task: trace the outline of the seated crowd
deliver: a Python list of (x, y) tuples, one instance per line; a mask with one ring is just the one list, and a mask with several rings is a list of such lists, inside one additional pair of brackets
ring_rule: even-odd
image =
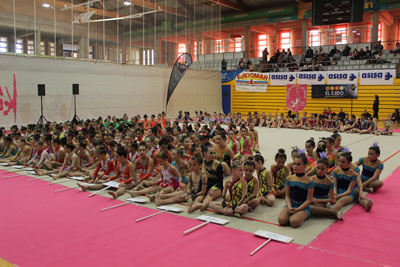
[[(335, 45), (328, 53), (324, 51), (322, 47), (315, 51), (309, 46), (299, 62), (297, 63), (293, 56), (290, 48), (281, 50), (279, 49), (269, 58), (270, 53), (269, 53), (267, 48), (264, 49), (262, 59), (261, 72), (281, 72), (283, 67), (287, 67), (291, 71), (320, 71), (324, 70), (324, 67), (332, 65), (337, 65), (337, 63), (343, 56), (350, 56), (350, 60), (367, 60), (365, 64), (378, 64), (391, 63), (383, 58), (383, 52), (384, 48), (380, 40), (378, 41), (372, 50), (367, 46), (359, 50), (356, 48), (352, 49), (348, 44), (341, 52)], [(253, 71), (254, 69), (254, 64), (249, 59), (245, 60), (242, 58), (239, 62), (237, 68), (238, 69)], [(400, 42), (397, 42), (395, 49), (389, 52), (396, 54), (400, 54)], [(226, 70), (226, 61), (222, 60), (222, 70)]]
[(222, 117), (200, 112), (192, 119), (187, 111), (173, 121), (167, 121), (164, 114), (152, 115), (150, 121), (145, 114), (142, 119), (138, 115), (129, 120), (127, 115), (120, 119), (108, 117), (104, 120), (100, 118), (78, 122), (48, 123), (41, 127), (31, 125), (21, 127), (13, 126), (9, 132), (0, 131), (0, 162), (16, 165), (32, 166), (38, 175), (51, 175), (55, 179), (77, 176), (85, 176), (85, 183), (77, 183), (83, 191), (103, 189), (106, 181), (118, 181), (119, 188), (108, 192), (115, 199), (126, 193), (134, 197), (146, 196), (158, 206), (187, 201), (188, 213), (209, 208), (221, 214), (240, 217), (261, 205), (274, 206), (277, 198), (283, 198), (286, 204), (277, 218), (280, 224), (299, 228), (309, 216), (325, 216), (343, 220), (341, 208), (356, 201), (368, 211), (372, 208), (372, 202), (362, 191), (375, 192), (384, 184), (379, 179), (384, 164), (379, 160), (380, 150), (378, 145), (374, 144), (365, 151), (366, 156), (354, 161), (350, 151), (341, 145), (341, 136), (336, 132), (316, 143), (313, 138), (305, 141), (304, 150), (294, 147), (291, 153), (291, 162), (287, 162), (288, 157), (283, 149), (279, 149), (274, 157), (275, 163), (268, 168), (264, 166), (265, 159), (260, 152), (258, 134), (254, 126), (285, 127), (311, 129), (315, 126), (322, 130), (363, 132), (374, 122), (363, 119), (353, 121), (345, 116), (343, 125), (337, 126), (338, 117), (327, 112), (324, 116), (311, 115), (274, 117), (266, 116), (259, 118), (255, 115), (243, 120), (240, 114)]

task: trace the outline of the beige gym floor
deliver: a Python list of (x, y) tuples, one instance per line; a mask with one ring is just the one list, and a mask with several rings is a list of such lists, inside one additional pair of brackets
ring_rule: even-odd
[[(294, 238), (294, 243), (306, 245), (331, 225), (334, 221), (333, 219), (313, 217), (307, 220), (304, 225), (297, 229), (289, 227), (283, 227), (276, 225), (278, 216), (284, 205), (284, 199), (278, 199), (273, 207), (260, 206), (250, 213), (245, 214), (245, 217), (252, 218), (260, 221), (255, 221), (243, 218), (227, 217), (208, 211), (201, 212), (197, 210), (192, 215), (186, 212), (187, 207), (180, 204), (172, 205), (184, 209), (184, 211), (178, 215), (187, 217), (194, 218), (202, 214), (224, 218), (231, 221), (225, 226), (252, 233), (259, 229), (261, 229), (289, 236)], [(313, 137), (317, 143), (320, 137), (329, 137), (332, 133), (328, 132), (319, 132), (310, 130), (284, 129), (256, 128), (259, 134), (260, 146), (260, 150), (265, 159), (265, 165), (268, 169), (274, 162), (274, 156), (279, 148), (283, 148), (287, 152), (288, 158), (288, 162), (291, 161), (290, 153), (293, 146), (297, 146), (303, 150), (306, 139)], [(400, 135), (396, 133), (392, 136), (380, 136), (370, 135), (348, 134), (342, 134), (342, 145), (348, 147), (353, 154), (354, 161), (367, 154), (369, 146), (374, 142), (378, 142), (381, 149), (381, 154), (380, 158), (382, 161), (388, 158), (400, 150)], [(381, 179), (385, 178), (399, 166), (400, 152), (385, 162)], [(63, 182), (62, 185), (70, 187), (76, 187), (76, 182), (72, 181)], [(36, 176), (30, 175), (30, 176), (53, 182), (54, 180), (47, 176)], [(77, 193), (78, 189), (73, 189), (77, 192), (70, 190), (55, 194), (70, 194)], [(122, 201), (132, 196), (125, 194), (118, 199)], [(55, 190), (54, 186), (44, 186), (43, 190)], [(142, 204), (150, 208), (156, 208), (154, 203)], [(107, 192), (103, 192), (99, 195), (106, 197), (110, 197)], [(0, 166), (1, 169), (6, 169), (12, 172), (12, 168)], [(119, 203), (110, 201), (110, 207)], [(55, 181), (58, 183), (66, 179)], [(345, 208), (346, 212), (351, 206)], [(28, 174), (25, 171), (20, 174)], [(366, 212), (364, 216), (370, 216)], [(346, 215), (343, 220), (346, 221)], [(118, 207), (122, 209), (125, 207)]]

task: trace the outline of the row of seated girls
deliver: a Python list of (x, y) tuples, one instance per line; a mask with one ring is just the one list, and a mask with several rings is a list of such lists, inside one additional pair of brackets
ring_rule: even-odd
[[(308, 114), (305, 111), (301, 117), (299, 113), (284, 115), (282, 112), (279, 116), (276, 112), (273, 117), (270, 112), (267, 116), (264, 112), (260, 117), (256, 111), (253, 116), (249, 111), (246, 119), (242, 117), (241, 113), (224, 115), (214, 113), (213, 115), (206, 113), (205, 116), (201, 115), (195, 117), (194, 119), (190, 118), (192, 121), (208, 123), (212, 122), (215, 123), (219, 122), (223, 124), (241, 126), (245, 124), (249, 127), (252, 123), (254, 126), (274, 128), (290, 128), (310, 130), (353, 133), (383, 135), (393, 135), (393, 124), (391, 115), (388, 115), (387, 119), (382, 120), (383, 129), (378, 129), (378, 120), (364, 114), (361, 114), (359, 118), (354, 115), (350, 116), (346, 112), (341, 120), (337, 114)], [(184, 117), (179, 120), (184, 122), (189, 120)]]
[(160, 123), (151, 128), (146, 128), (142, 122), (119, 123), (118, 129), (106, 129), (101, 118), (97, 120), (64, 124), (48, 123), (42, 129), (16, 127), (6, 136), (0, 131), (1, 162), (24, 165), (33, 167), (38, 175), (51, 175), (55, 179), (67, 178), (73, 176), (84, 176), (87, 183), (77, 183), (83, 191), (98, 190), (104, 187), (103, 183), (109, 181), (117, 181), (119, 185), (118, 189), (107, 191), (114, 199), (126, 194), (136, 197), (146, 196), (157, 205), (165, 205), (180, 202), (187, 202), (189, 213), (210, 208), (225, 215), (241, 217), (261, 205), (274, 206), (277, 198), (283, 198), (286, 204), (277, 219), (281, 225), (301, 226), (309, 216), (326, 216), (338, 219), (343, 219), (341, 208), (356, 201), (368, 211), (372, 209), (373, 202), (362, 192), (375, 192), (384, 184), (379, 179), (384, 164), (379, 160), (380, 150), (376, 143), (368, 149), (368, 156), (353, 161), (351, 152), (341, 146), (341, 136), (337, 133), (316, 143), (311, 139), (306, 141), (304, 151), (294, 147), (291, 154), (292, 162), (288, 163), (285, 151), (281, 148), (275, 155), (275, 163), (267, 169), (264, 165), (265, 159), (258, 150), (258, 134), (251, 123), (250, 128), (243, 126), (237, 131), (235, 127), (223, 128), (218, 122), (200, 126), (196, 124), (172, 122), (167, 122), (164, 128)]

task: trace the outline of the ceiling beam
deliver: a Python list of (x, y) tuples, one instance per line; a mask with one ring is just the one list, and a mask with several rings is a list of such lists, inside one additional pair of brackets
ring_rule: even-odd
[(244, 7), (238, 4), (238, 3), (231, 0), (208, 0), (212, 3), (223, 6), (239, 11), (244, 11), (245, 9)]
[(178, 11), (177, 13), (175, 8), (167, 7), (162, 5), (156, 4), (156, 5), (152, 2), (145, 0), (130, 0), (131, 3), (137, 6), (144, 7), (142, 8), (156, 9), (160, 9), (165, 13), (181, 16), (186, 16), (183, 14), (179, 14), (179, 13)]

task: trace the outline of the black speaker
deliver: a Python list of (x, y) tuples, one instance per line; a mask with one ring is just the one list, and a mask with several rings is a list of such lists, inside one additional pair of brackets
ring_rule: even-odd
[(45, 84), (38, 84), (38, 96), (45, 96)]
[(73, 95), (79, 95), (79, 84), (73, 84), (72, 87), (73, 91), (72, 89)]

